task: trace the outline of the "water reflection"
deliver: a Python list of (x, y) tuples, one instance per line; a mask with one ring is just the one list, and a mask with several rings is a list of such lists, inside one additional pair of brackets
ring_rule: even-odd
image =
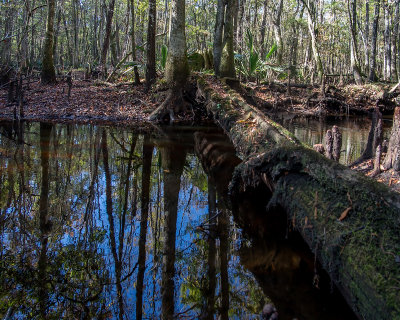
[[(264, 304), (272, 299), (284, 319), (294, 317), (312, 319), (331, 311), (298, 297), (299, 293), (316, 290), (302, 271), (295, 274), (302, 282), (282, 282), (285, 292), (260, 270), (272, 264), (263, 257), (273, 252), (269, 237), (254, 238), (257, 231), (251, 231), (248, 239), (243, 237), (228, 208), (227, 186), (234, 168), (239, 162), (229, 141), (215, 128), (182, 128), (178, 130), (164, 128), (152, 134), (142, 135), (133, 131), (102, 127), (29, 123), (17, 130), (8, 124), (0, 125), (0, 316), (37, 319), (217, 319), (258, 319)], [(257, 213), (264, 212), (263, 206), (255, 208), (248, 203), (261, 203), (251, 198), (238, 199), (242, 210), (257, 219)], [(289, 306), (278, 301), (283, 295), (299, 303), (294, 303), (289, 313), (284, 310)], [(301, 307), (303, 303), (313, 305), (312, 312), (304, 313)], [(237, 222), (246, 221), (240, 225), (243, 229), (255, 219), (242, 219), (238, 217)], [(290, 249), (288, 256), (297, 261), (297, 249)], [(288, 292), (287, 286), (293, 286), (292, 292)], [(273, 276), (279, 279), (279, 272), (275, 272)], [(300, 285), (309, 289), (296, 289)], [(307, 295), (312, 302), (313, 296)]]
[[(279, 115), (274, 115), (274, 120), (279, 122), (296, 136), (301, 141), (311, 146), (322, 143), (328, 129), (332, 129), (332, 125), (337, 125), (342, 135), (342, 143), (340, 163), (345, 164), (349, 164), (356, 160), (361, 154), (366, 146), (371, 123), (371, 119), (367, 117), (331, 117), (318, 119), (307, 117), (299, 117), (294, 115), (283, 114)], [(383, 122), (383, 133), (385, 138), (389, 137), (392, 124), (392, 120), (387, 118)]]

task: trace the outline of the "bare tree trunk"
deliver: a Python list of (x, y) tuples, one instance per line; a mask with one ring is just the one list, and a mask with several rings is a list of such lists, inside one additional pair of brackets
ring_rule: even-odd
[(275, 9), (275, 14), (273, 20), (272, 18), (274, 28), (274, 32), (276, 44), (278, 48), (277, 51), (277, 64), (279, 65), (283, 64), (282, 63), (284, 48), (284, 43), (282, 39), (281, 23), (281, 19), (283, 6), (283, 0), (280, 0), (280, 1), (278, 5)]
[(399, 36), (399, 31), (400, 15), (399, 11), (400, 7), (400, 1), (398, 0), (394, 2), (395, 8), (395, 17), (393, 22), (392, 47), (391, 45), (392, 50), (391, 57), (391, 74), (395, 81), (397, 81), (399, 77), (398, 76), (397, 65), (398, 59), (397, 55)]
[(220, 76), (224, 77), (235, 78), (236, 75), (234, 63), (234, 47), (233, 43), (234, 37), (233, 39), (234, 33), (234, 16), (237, 9), (237, 0), (227, 0), (226, 5), (226, 9), (224, 27), (223, 31), (224, 33), (223, 45), (221, 61), (220, 70)]
[(380, 0), (376, 0), (375, 5), (375, 13), (374, 17), (372, 33), (371, 38), (371, 47), (370, 64), (369, 81), (375, 81), (377, 80), (376, 71), (376, 64), (377, 48), (378, 26), (379, 20), (380, 4)]
[(79, 4), (80, 4), (79, 0), (73, 0), (73, 14), (72, 12), (73, 18), (73, 38), (74, 42), (73, 59), (72, 63), (75, 68), (79, 65), (79, 17), (78, 19), (79, 11)]
[(216, 75), (219, 76), (220, 74), (220, 67), (222, 55), (223, 44), (222, 39), (223, 41), (223, 30), (225, 15), (225, 0), (218, 0), (217, 5), (217, 10), (215, 27), (214, 34), (213, 54), (214, 62), (214, 70)]
[(263, 14), (261, 28), (260, 44), (261, 48), (260, 55), (261, 55), (261, 59), (265, 59), (266, 52), (265, 35), (266, 25), (268, 4), (268, 0), (264, 0), (263, 10)]
[[(132, 59), (135, 63), (137, 59), (136, 54), (136, 49), (135, 30), (135, 5), (134, 0), (130, 0), (131, 20), (131, 35), (132, 55)], [(135, 65), (134, 68), (135, 85), (136, 84), (140, 84), (140, 78), (137, 65)]]
[(320, 80), (321, 84), (324, 80), (324, 73), (325, 75), (324, 69), (320, 55), (317, 43), (316, 32), (316, 10), (314, 2), (310, 0), (302, 0), (303, 4), (306, 6), (308, 19), (308, 27), (311, 39), (311, 45), (314, 58), (318, 73)]
[(12, 35), (13, 31), (14, 13), (14, 9), (12, 3), (11, 5), (11, 1), (7, 1), (6, 3), (8, 7), (5, 11), (4, 14), (5, 19), (4, 20), (4, 32), (3, 36), (4, 40), (0, 42), (1, 55), (0, 56), (0, 63), (8, 66), (11, 62), (11, 57), (12, 39), (13, 41)]
[(369, 11), (370, 9), (369, 4), (369, 0), (366, 0), (365, 5), (365, 22), (364, 39), (365, 37), (364, 46), (364, 63), (365, 73), (368, 74), (369, 70), (370, 53), (370, 49), (369, 40), (370, 40), (369, 33), (369, 22), (370, 24), (369, 17)]
[[(238, 28), (237, 35), (236, 44), (238, 48), (238, 52), (240, 53), (242, 52), (243, 36), (243, 21), (244, 13), (245, 1), (247, 0), (239, 0), (238, 20)], [(222, 20), (223, 22), (223, 17)]]
[(48, 11), (47, 18), (47, 25), (44, 45), (42, 66), (41, 81), (44, 84), (56, 83), (56, 79), (54, 63), (53, 55), (54, 35), (54, 27), (55, 5), (55, 0), (47, 0), (47, 7)]
[[(104, 39), (102, 48), (101, 59), (100, 63), (104, 71), (106, 70), (106, 60), (110, 42), (111, 31), (113, 15), (114, 14), (115, 0), (110, 0), (109, 6), (107, 11), (106, 20), (106, 26)], [(104, 72), (105, 77), (106, 76), (106, 72)]]
[(149, 0), (148, 24), (147, 39), (147, 52), (146, 75), (146, 87), (149, 88), (155, 82), (156, 76), (156, 59), (155, 46), (156, 24), (156, 0)]
[(187, 57), (186, 52), (187, 52), (185, 30), (185, 0), (172, 0), (171, 5), (171, 20), (169, 36), (169, 49), (165, 71), (165, 78), (170, 89), (166, 99), (164, 101), (159, 107), (150, 114), (149, 119), (151, 121), (161, 121), (168, 113), (171, 122), (175, 121), (174, 112), (182, 110), (186, 107), (185, 103), (183, 100), (183, 91), (189, 72)]
[(350, 33), (350, 48), (351, 66), (354, 78), (357, 85), (361, 85), (362, 81), (358, 58), (357, 51), (357, 42), (356, 38), (357, 30), (357, 23), (356, 18), (357, 20), (356, 7), (356, 0), (347, 0), (348, 10), (349, 23)]
[(388, 150), (384, 161), (383, 166), (385, 170), (392, 168), (397, 171), (400, 171), (400, 107), (396, 107), (395, 110), (393, 120), (393, 125), (389, 142)]
[(391, 26), (390, 21), (391, 11), (391, 7), (388, 1), (390, 0), (384, 0), (383, 4), (384, 10), (384, 24), (385, 28), (384, 35), (384, 65), (383, 72), (384, 80), (389, 81), (390, 81), (391, 77), (391, 47), (390, 32)]

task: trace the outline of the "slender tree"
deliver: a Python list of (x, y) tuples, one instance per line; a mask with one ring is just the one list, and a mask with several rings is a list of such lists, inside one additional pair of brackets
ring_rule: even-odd
[(369, 74), (369, 81), (377, 81), (376, 70), (377, 48), (378, 27), (379, 21), (380, 4), (380, 0), (376, 0), (375, 5), (375, 9), (371, 39), (370, 69)]
[[(112, 26), (113, 15), (114, 15), (115, 0), (110, 0), (110, 2), (107, 10), (105, 34), (102, 48), (101, 57), (101, 65), (104, 71), (106, 70), (106, 63), (107, 55), (110, 43), (110, 41)], [(103, 75), (106, 75), (106, 71), (105, 74)]]
[(155, 49), (156, 45), (155, 41), (156, 31), (156, 0), (149, 0), (148, 18), (147, 39), (147, 52), (146, 75), (146, 87), (148, 88), (155, 82), (156, 78), (156, 56)]
[(356, 35), (357, 31), (357, 27), (356, 0), (349, 0), (347, 1), (349, 21), (350, 33), (350, 48), (351, 66), (356, 84), (361, 85), (362, 81), (357, 52), (357, 40)]
[(55, 0), (47, 0), (47, 25), (44, 45), (42, 66), (41, 81), (44, 84), (56, 83), (56, 77), (54, 63), (53, 55), (54, 49), (53, 47), (54, 43), (54, 26), (55, 8), (55, 4), (56, 6)]

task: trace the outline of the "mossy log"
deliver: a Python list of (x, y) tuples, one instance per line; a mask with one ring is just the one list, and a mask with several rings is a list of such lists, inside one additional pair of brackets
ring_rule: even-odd
[(366, 319), (400, 319), (400, 196), (392, 192), (386, 187), (325, 157), (302, 144), (286, 130), (266, 117), (253, 107), (243, 102), (238, 95), (227, 87), (211, 85), (201, 77), (198, 81), (198, 98), (203, 100), (209, 112), (213, 114), (214, 119), (225, 131), (235, 146), (239, 156), (243, 159), (243, 163), (236, 168), (231, 185), (232, 197), (246, 189), (262, 187), (266, 190), (266, 196), (270, 197), (268, 207), (272, 209), (278, 207), (285, 209), (289, 224), (300, 233), (359, 318)]

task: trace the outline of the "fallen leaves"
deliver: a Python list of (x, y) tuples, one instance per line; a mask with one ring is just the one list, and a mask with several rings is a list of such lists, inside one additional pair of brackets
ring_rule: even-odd
[(340, 221), (344, 220), (347, 216), (349, 212), (352, 208), (353, 207), (349, 207), (344, 210), (339, 218), (339, 222)]
[[(24, 109), (25, 118), (31, 120), (44, 120), (49, 119), (62, 121), (65, 120), (73, 120), (86, 122), (95, 120), (98, 121), (115, 121), (123, 123), (131, 123), (137, 121), (141, 121), (147, 116), (143, 109), (156, 108), (150, 99), (149, 95), (145, 93), (143, 86), (124, 85), (119, 87), (111, 87), (99, 86), (92, 82), (76, 80), (73, 85), (69, 101), (65, 83), (60, 82), (52, 86), (43, 86), (38, 83), (31, 83), (30, 90), (26, 90), (24, 96), (25, 100)], [(12, 119), (13, 115), (14, 105), (6, 105), (7, 95), (6, 90), (0, 90), (0, 118), (7, 119)]]
[(350, 204), (350, 206), (345, 209), (340, 216), (338, 220), (341, 221), (343, 221), (348, 215), (348, 214), (352, 208), (353, 205), (352, 200), (350, 196), (349, 191), (347, 194), (348, 200)]

